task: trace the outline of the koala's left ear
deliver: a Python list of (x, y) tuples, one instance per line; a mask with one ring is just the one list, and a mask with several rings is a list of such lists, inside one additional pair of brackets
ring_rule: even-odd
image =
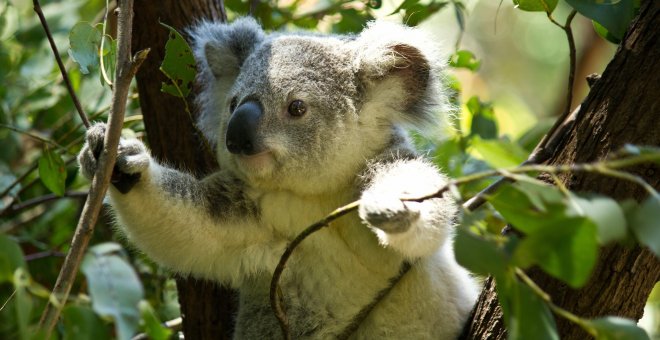
[(205, 21), (198, 24), (189, 31), (190, 35), (193, 39), (193, 52), (200, 68), (204, 71), (210, 71), (216, 79), (235, 77), (238, 73), (242, 64), (260, 42), (263, 41), (265, 35), (258, 23), (251, 17), (239, 18), (230, 24)]
[(380, 101), (386, 101), (389, 107), (394, 109), (391, 119), (405, 122), (424, 129), (438, 125), (438, 113), (451, 111), (445, 94), (442, 87), (443, 72), (447, 59), (440, 51), (437, 43), (419, 29), (407, 27), (397, 24), (385, 22), (371, 22), (353, 43), (355, 54), (354, 68), (358, 76), (367, 88), (376, 91), (373, 95), (378, 96)]

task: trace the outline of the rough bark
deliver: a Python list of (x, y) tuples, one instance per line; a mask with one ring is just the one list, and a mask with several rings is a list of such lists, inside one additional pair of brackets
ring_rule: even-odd
[[(649, 0), (643, 3), (638, 17), (633, 23), (616, 54), (583, 103), (574, 126), (567, 137), (548, 163), (552, 164), (562, 164), (593, 161), (607, 157), (627, 143), (642, 145), (660, 145), (660, 54), (660, 2)], [(602, 249), (599, 260), (590, 281), (581, 289), (575, 290), (535, 269), (529, 271), (530, 277), (552, 296), (554, 302), (580, 316), (591, 317), (607, 315), (618, 315), (638, 320), (642, 315), (645, 303), (654, 285), (660, 278), (660, 261), (650, 252), (638, 247), (630, 249), (619, 246), (609, 246)], [(501, 309), (497, 302), (493, 279), (489, 277), (463, 337), (467, 339), (506, 339)], [(639, 201), (646, 197), (646, 192), (636, 185), (611, 178), (595, 175), (575, 175), (562, 178), (570, 189), (579, 192), (596, 192), (620, 199), (635, 199)], [(589, 337), (580, 328), (557, 316), (557, 326), (562, 339), (584, 339)], [(631, 171), (643, 178), (656, 189), (660, 188), (660, 168), (656, 165), (634, 167)]]
[[(168, 37), (168, 31), (160, 25), (159, 21), (174, 27), (180, 32), (201, 18), (221, 19), (219, 2), (212, 0), (190, 0), (186, 1), (170, 0), (157, 1), (135, 0), (135, 9), (133, 49), (152, 48), (148, 58), (137, 73), (137, 82), (141, 107), (150, 148), (154, 157), (175, 167), (188, 170), (198, 175), (209, 173), (216, 165), (213, 155), (202, 147), (203, 143), (193, 127), (193, 120), (186, 111), (182, 99), (160, 92), (161, 82), (167, 80), (159, 69), (164, 56), (164, 47)], [(235, 308), (236, 292), (207, 281), (184, 278), (177, 278), (177, 285), (183, 320), (183, 331), (187, 339), (229, 339), (233, 330), (232, 318)], [(192, 110), (194, 110), (191, 98), (187, 98)]]

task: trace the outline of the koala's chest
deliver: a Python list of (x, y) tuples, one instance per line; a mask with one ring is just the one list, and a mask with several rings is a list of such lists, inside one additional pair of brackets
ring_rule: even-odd
[(286, 192), (267, 192), (265, 193), (259, 193), (256, 200), (258, 202), (261, 223), (273, 231), (286, 237), (295, 236), (305, 228), (315, 222), (320, 220), (337, 208), (351, 202), (350, 195), (339, 193), (335, 195), (319, 196), (301, 196)]

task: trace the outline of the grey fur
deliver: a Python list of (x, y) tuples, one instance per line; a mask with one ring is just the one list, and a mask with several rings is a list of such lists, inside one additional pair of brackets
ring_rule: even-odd
[[(292, 257), (280, 282), (293, 337), (304, 339), (332, 339), (343, 333), (352, 320), (398, 273), (403, 261), (416, 263), (352, 334), (354, 339), (455, 338), (476, 299), (476, 287), (466, 271), (453, 260), (451, 237), (456, 208), (454, 200), (445, 197), (419, 202), (402, 202), (399, 198), (424, 196), (440, 188), (448, 179), (415, 152), (403, 127), (434, 128), (448, 108), (440, 85), (444, 58), (421, 32), (393, 24), (375, 23), (355, 37), (279, 33), (266, 35), (252, 18), (243, 18), (229, 25), (203, 21), (190, 30), (202, 90), (196, 99), (201, 111), (198, 126), (215, 146), (221, 170), (201, 180), (189, 174), (156, 163), (138, 140), (121, 140), (117, 163), (118, 172), (139, 175), (139, 181), (125, 193), (110, 189), (110, 198), (119, 222), (128, 239), (157, 262), (184, 275), (189, 274), (229, 284), (241, 291), (235, 339), (279, 338), (280, 331), (269, 305), (268, 289), (271, 276), (286, 245), (306, 227), (338, 207), (360, 198), (359, 213), (346, 215), (302, 244)], [(250, 156), (230, 153), (224, 143), (233, 97), (238, 104), (256, 100), (262, 108), (254, 132), (266, 151)], [(78, 158), (83, 174), (89, 178), (96, 168), (96, 151), (101, 148), (105, 126), (99, 123), (88, 131), (87, 141)], [(302, 117), (289, 115), (287, 109), (293, 100), (302, 100), (308, 109)]]

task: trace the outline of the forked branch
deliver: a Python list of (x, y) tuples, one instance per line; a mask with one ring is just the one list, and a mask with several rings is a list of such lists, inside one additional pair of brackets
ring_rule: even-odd
[(83, 208), (72, 242), (70, 250), (66, 257), (52, 292), (50, 302), (45, 308), (40, 321), (40, 325), (48, 338), (57, 322), (64, 303), (67, 299), (82, 259), (92, 235), (109, 183), (115, 161), (124, 118), (130, 84), (140, 65), (145, 60), (149, 50), (140, 51), (132, 58), (131, 53), (131, 43), (133, 12), (133, 0), (120, 0), (118, 8), (119, 12), (118, 23), (118, 35), (117, 39), (118, 51), (116, 72), (115, 76), (116, 82), (113, 90), (112, 105), (108, 120), (108, 125), (104, 141), (104, 146), (99, 159), (99, 165), (92, 180), (88, 198)]

